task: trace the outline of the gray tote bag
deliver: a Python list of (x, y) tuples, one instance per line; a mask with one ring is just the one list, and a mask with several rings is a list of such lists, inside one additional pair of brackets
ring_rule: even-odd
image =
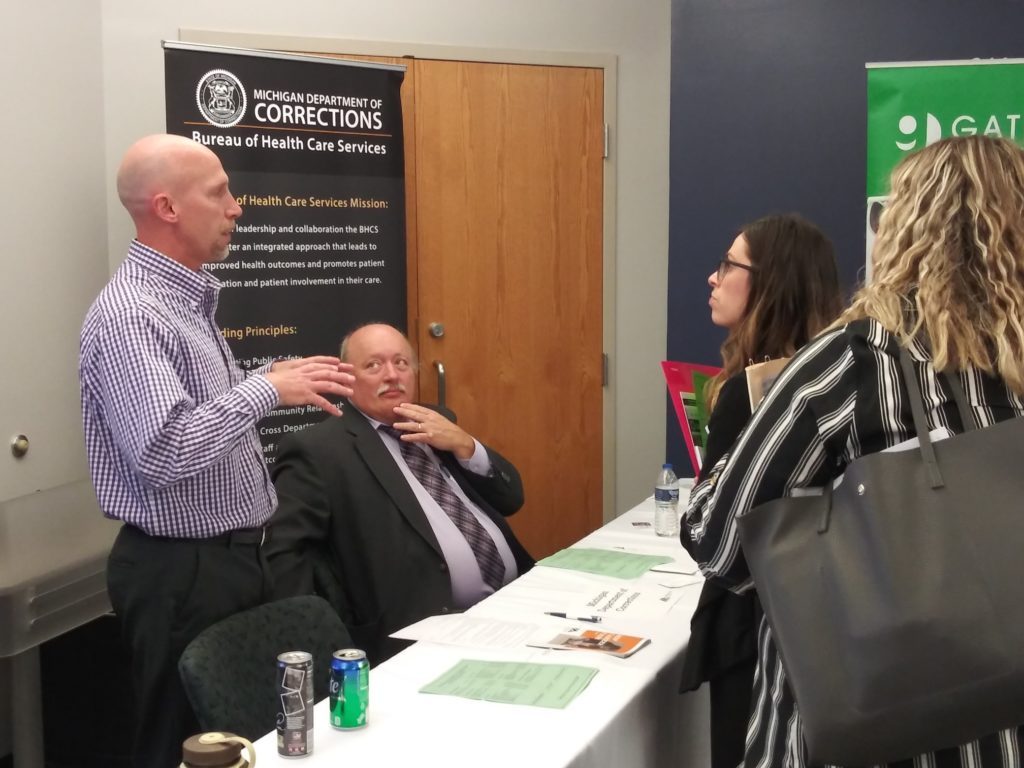
[(777, 499), (752, 509), (737, 519), (743, 550), (802, 719), (808, 755), (812, 763), (857, 766), (887, 762), (963, 743), (1024, 721), (1024, 418), (1015, 418), (978, 430), (957, 377), (947, 376), (967, 432), (934, 443), (930, 440), (921, 397), (909, 354), (901, 348), (901, 362), (920, 445), (919, 449), (871, 454), (851, 462), (838, 486), (823, 495)]

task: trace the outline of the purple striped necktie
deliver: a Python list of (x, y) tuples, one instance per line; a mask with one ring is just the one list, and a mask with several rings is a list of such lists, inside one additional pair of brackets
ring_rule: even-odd
[(494, 541), (476, 517), (466, 506), (449, 485), (436, 464), (417, 445), (400, 440), (402, 431), (383, 424), (378, 428), (397, 439), (403, 456), (410, 470), (464, 536), (475, 556), (484, 582), (496, 591), (501, 587), (504, 579), (505, 567)]

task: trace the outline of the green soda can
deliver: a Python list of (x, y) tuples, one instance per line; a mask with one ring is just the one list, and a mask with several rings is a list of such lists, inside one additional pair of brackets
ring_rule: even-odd
[(369, 665), (364, 651), (356, 649), (343, 649), (333, 653), (331, 663), (329, 693), (330, 723), (332, 727), (345, 730), (361, 728), (367, 724), (367, 715), (369, 700)]

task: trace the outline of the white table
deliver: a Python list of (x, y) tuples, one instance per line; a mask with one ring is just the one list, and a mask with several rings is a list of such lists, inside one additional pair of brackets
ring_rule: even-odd
[[(689, 621), (701, 590), (699, 584), (667, 590), (657, 585), (699, 579), (649, 572), (634, 581), (618, 581), (673, 592), (671, 612), (659, 619), (621, 619), (595, 627), (653, 638), (651, 644), (625, 660), (598, 653), (554, 651), (529, 648), (476, 650), (420, 641), (370, 672), (369, 726), (355, 731), (338, 731), (329, 726), (327, 700), (316, 705), (314, 751), (302, 766), (444, 766), (448, 768), (522, 768), (597, 767), (620, 768), (705, 766), (709, 764), (707, 687), (694, 694), (678, 695), (681, 659), (689, 634)], [(587, 688), (564, 711), (417, 693), (418, 689), (464, 658), (577, 664), (600, 669)], [(557, 632), (560, 622), (542, 613), (559, 607), (563, 589), (585, 592), (611, 579), (538, 566), (468, 611), (468, 615), (515, 621), (547, 623)], [(665, 554), (692, 565), (677, 539), (657, 537), (653, 532), (654, 500), (649, 499), (574, 545), (584, 547), (621, 548), (646, 554)], [(277, 755), (275, 731), (257, 741), (257, 766), (296, 765), (296, 760)], [(651, 527), (634, 527), (633, 521), (650, 521)]]

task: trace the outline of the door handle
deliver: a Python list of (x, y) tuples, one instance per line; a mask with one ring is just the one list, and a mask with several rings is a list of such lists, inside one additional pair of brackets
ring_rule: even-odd
[(439, 360), (434, 360), (433, 364), (437, 372), (437, 404), (442, 407), (446, 407), (446, 375), (443, 362)]

